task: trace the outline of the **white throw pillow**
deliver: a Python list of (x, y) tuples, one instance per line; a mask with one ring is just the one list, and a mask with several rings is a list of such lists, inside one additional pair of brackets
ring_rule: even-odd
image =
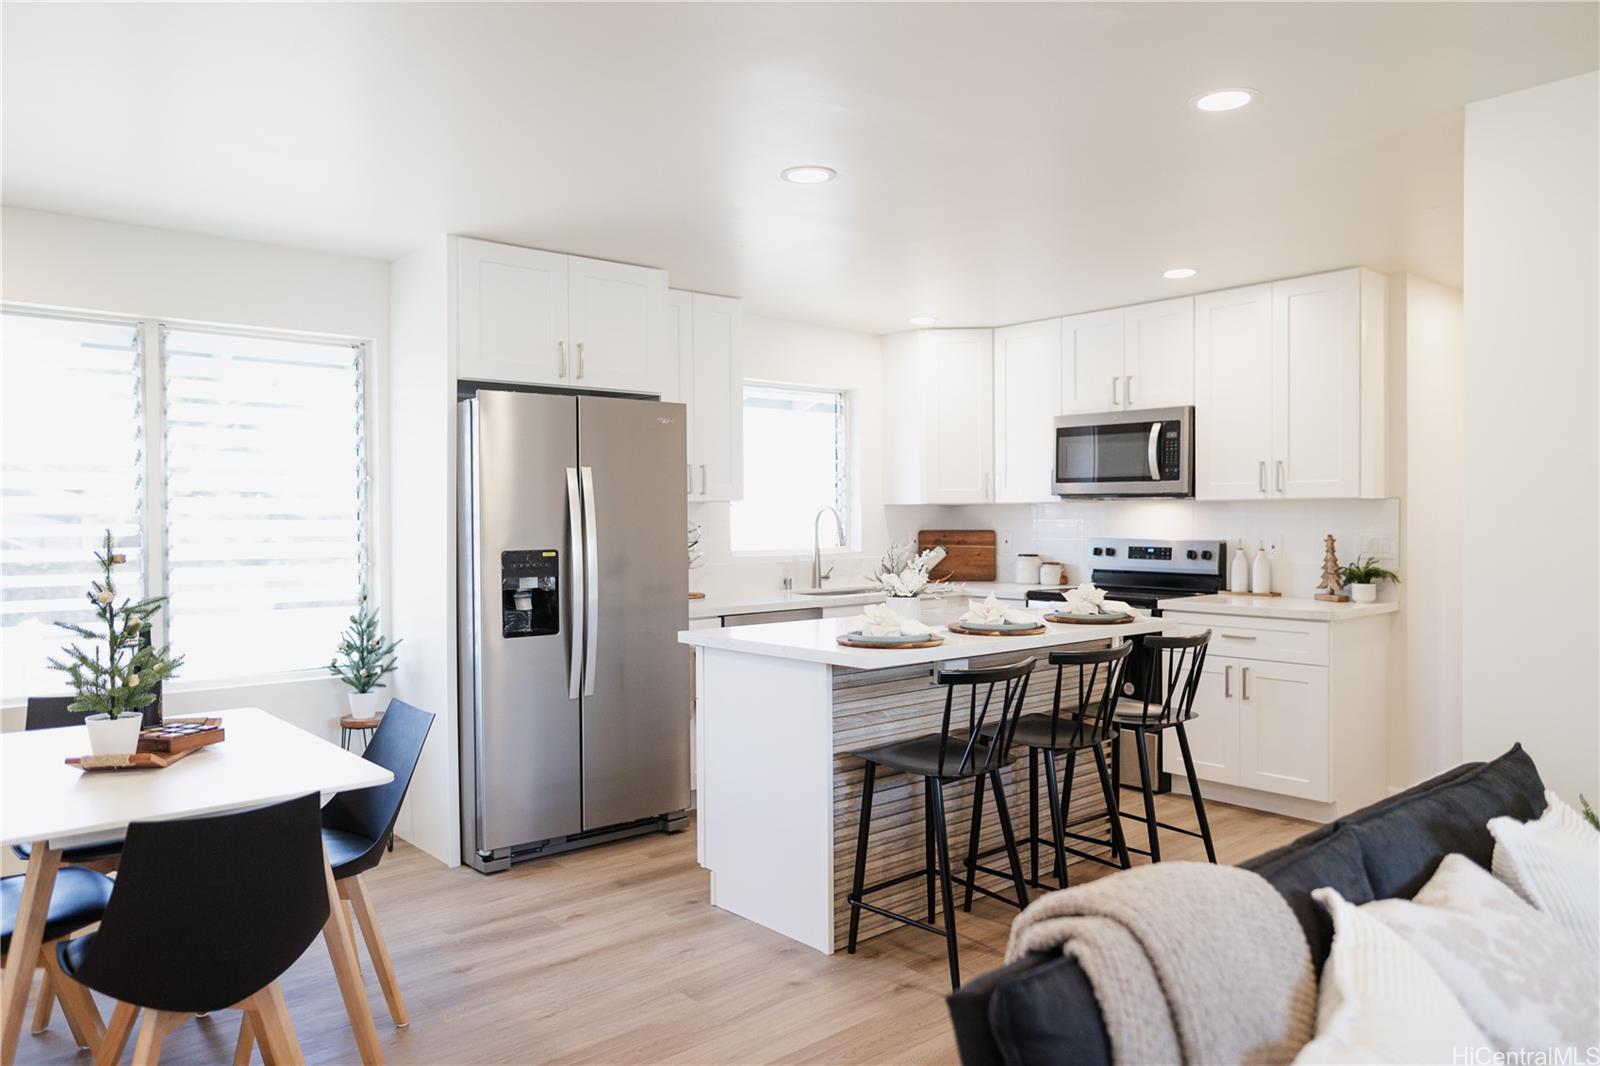
[(1454, 1064), (1477, 1061), (1478, 1049), (1491, 1047), (1490, 1042), (1419, 952), (1386, 925), (1342, 898), (1336, 890), (1324, 887), (1312, 893), (1332, 916), (1335, 935), (1321, 978), (1316, 1038), (1295, 1057), (1295, 1064)]
[(1492, 861), (1493, 874), (1528, 902), (1555, 920), (1585, 951), (1591, 967), (1600, 965), (1600, 834), (1554, 792), (1546, 790), (1547, 809), (1537, 821), (1521, 822), (1508, 816), (1491, 819), (1486, 825), (1496, 841)]
[(1363, 905), (1359, 910), (1380, 920), (1420, 953), (1495, 1047), (1505, 1051), (1556, 1048), (1586, 1050), (1600, 1044), (1600, 982), (1584, 954), (1553, 919), (1531, 907), (1490, 873), (1463, 855), (1453, 854), (1446, 857), (1433, 876), (1412, 900), (1384, 899)]

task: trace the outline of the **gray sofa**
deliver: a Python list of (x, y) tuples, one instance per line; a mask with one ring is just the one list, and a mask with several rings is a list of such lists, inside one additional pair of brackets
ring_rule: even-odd
[[(1543, 785), (1531, 758), (1518, 746), (1489, 763), (1469, 763), (1315, 830), (1292, 843), (1241, 864), (1265, 877), (1285, 898), (1302, 926), (1319, 974), (1331, 944), (1331, 924), (1309, 895), (1314, 889), (1330, 884), (1351, 902), (1411, 897), (1424, 885), (1445, 855), (1460, 852), (1487, 868), (1494, 848), (1485, 822), (1498, 815), (1534, 819), (1544, 810)], [(975, 979), (947, 998), (961, 1059), (968, 1066), (1043, 1064), (1110, 1064), (1111, 1057), (1107, 1034), (1088, 980), (1073, 958), (1037, 953)]]

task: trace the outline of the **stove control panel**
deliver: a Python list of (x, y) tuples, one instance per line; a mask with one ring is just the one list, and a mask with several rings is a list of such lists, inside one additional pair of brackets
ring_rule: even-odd
[(1090, 540), (1090, 563), (1093, 568), (1152, 573), (1180, 573), (1221, 576), (1224, 572), (1226, 552), (1224, 543), (1213, 541), (1171, 541), (1147, 539), (1118, 539), (1104, 538)]

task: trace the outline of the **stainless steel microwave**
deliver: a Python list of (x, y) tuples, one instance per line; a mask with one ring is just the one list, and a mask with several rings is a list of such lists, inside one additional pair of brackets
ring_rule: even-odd
[(1194, 488), (1194, 410), (1192, 406), (1065, 416), (1055, 418), (1054, 493), (1060, 496), (1097, 497), (1193, 497)]

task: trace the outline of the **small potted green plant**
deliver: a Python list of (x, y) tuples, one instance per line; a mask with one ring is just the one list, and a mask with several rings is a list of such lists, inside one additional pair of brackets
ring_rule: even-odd
[[(136, 753), (144, 709), (157, 701), (156, 685), (173, 675), (184, 660), (170, 656), (170, 646), (155, 647), (147, 642), (151, 619), (160, 609), (166, 597), (117, 600), (118, 592), (112, 573), (115, 566), (126, 562), (126, 556), (116, 551), (111, 531), (106, 531), (101, 552), (94, 553), (103, 578), (91, 582), (86, 597), (105, 630), (104, 635), (78, 623), (56, 621), (55, 625), (91, 643), (92, 654), (74, 643), (61, 649), (65, 659), (49, 659), (49, 667), (66, 673), (75, 697), (68, 710), (85, 714), (92, 755), (128, 755)], [(100, 658), (103, 644), (107, 658)]]
[(386, 687), (381, 680), (396, 669), (395, 651), (400, 641), (385, 641), (379, 632), (379, 616), (376, 610), (369, 609), (366, 596), (363, 591), (357, 613), (350, 618), (350, 625), (342, 635), (336, 656), (328, 665), (327, 670), (352, 689), (347, 695), (351, 716), (370, 719), (378, 714), (380, 696), (376, 690)]
[(1396, 574), (1380, 565), (1375, 557), (1358, 557), (1355, 561), (1342, 567), (1339, 572), (1340, 580), (1350, 593), (1353, 603), (1371, 603), (1376, 601), (1378, 581), (1400, 582)]

